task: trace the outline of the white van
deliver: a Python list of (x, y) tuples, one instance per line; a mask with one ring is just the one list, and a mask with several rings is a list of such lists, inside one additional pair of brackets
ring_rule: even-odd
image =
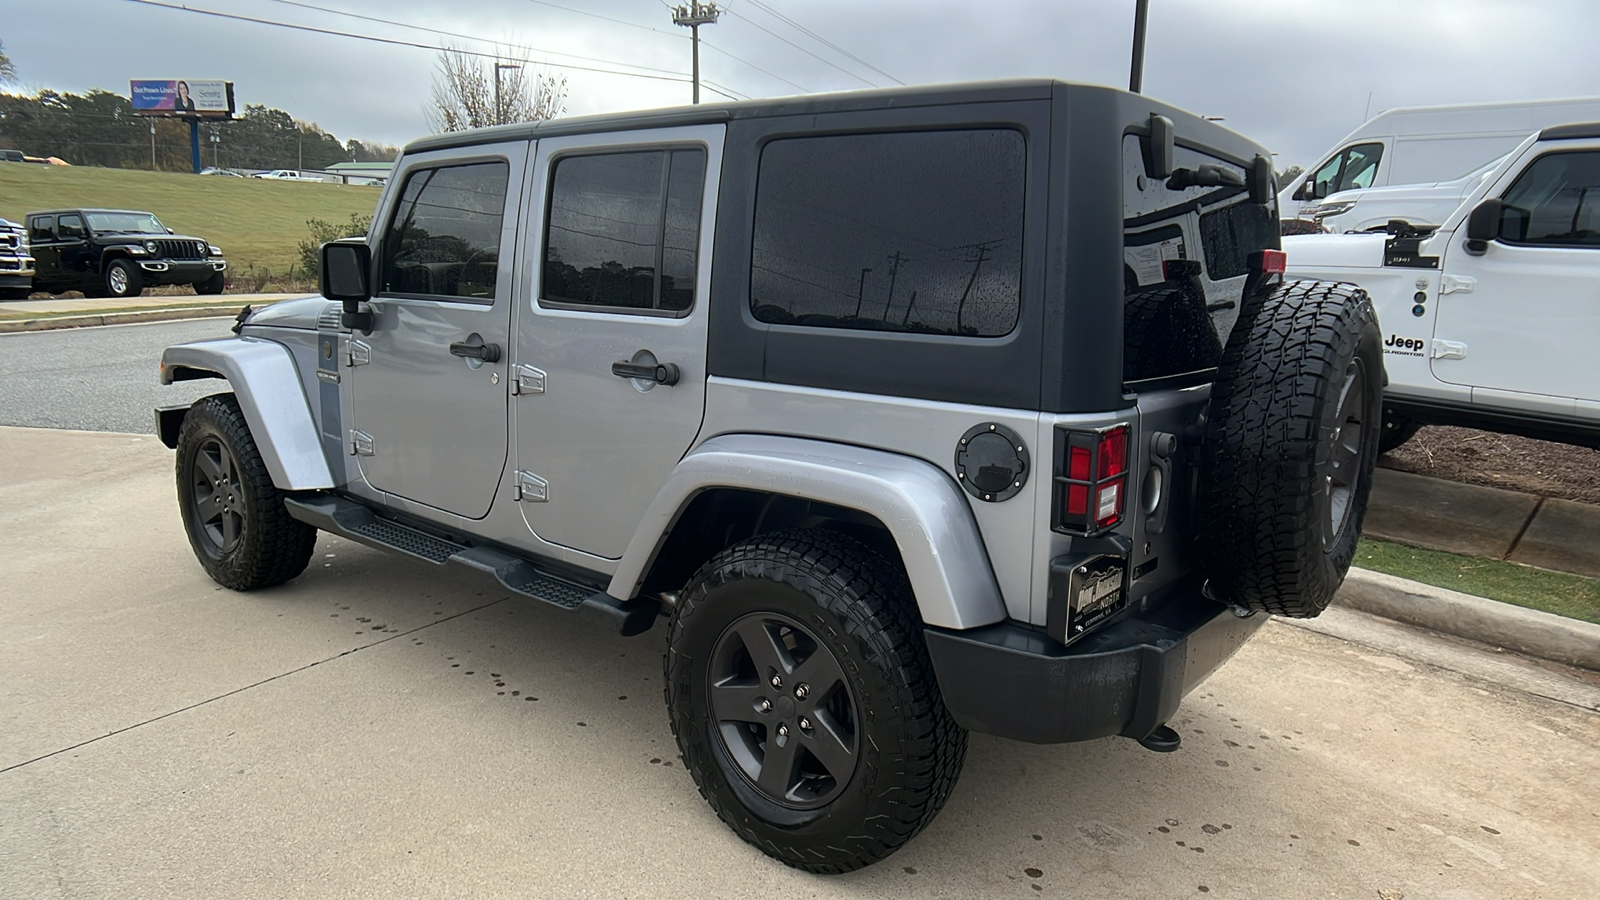
[(1600, 97), (1401, 108), (1382, 111), (1346, 137), (1304, 174), (1283, 187), (1278, 200), (1281, 219), (1311, 219), (1320, 201), (1337, 192), (1351, 189), (1429, 183), (1458, 179), (1511, 150), (1540, 129), (1564, 123), (1600, 120)]

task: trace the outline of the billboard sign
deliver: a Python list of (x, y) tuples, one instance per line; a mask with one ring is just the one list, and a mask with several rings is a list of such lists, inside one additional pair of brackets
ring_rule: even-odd
[(233, 83), (219, 80), (179, 79), (175, 80), (134, 80), (130, 82), (130, 96), (135, 114), (163, 116), (230, 117), (234, 111)]

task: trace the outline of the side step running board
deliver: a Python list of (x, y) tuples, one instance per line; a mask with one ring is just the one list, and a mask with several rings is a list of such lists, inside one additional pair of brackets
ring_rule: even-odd
[(286, 509), (293, 518), (322, 530), (375, 548), (401, 553), (436, 565), (457, 564), (494, 579), (502, 588), (521, 598), (539, 601), (567, 610), (577, 610), (608, 625), (626, 637), (649, 631), (659, 611), (659, 605), (650, 599), (623, 601), (548, 573), (529, 560), (493, 548), (456, 543), (375, 515), (366, 505), (327, 494), (285, 498)]

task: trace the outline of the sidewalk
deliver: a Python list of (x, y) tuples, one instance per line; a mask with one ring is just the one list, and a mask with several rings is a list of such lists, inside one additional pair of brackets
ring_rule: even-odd
[(16, 301), (0, 301), (0, 333), (173, 320), (214, 316), (232, 316), (246, 304), (258, 307), (282, 300), (305, 295), (288, 293), (249, 294), (145, 296), (125, 298), (57, 298)]
[[(1499, 489), (1458, 483), (1380, 468), (1376, 472), (1364, 533), (1383, 540), (1481, 558), (1510, 561), (1600, 579), (1600, 507)], [(1600, 626), (1354, 568), (1335, 602), (1349, 608), (1565, 664), (1600, 671)], [(120, 299), (56, 299), (0, 302), (0, 333), (214, 316), (231, 316), (246, 304), (260, 306), (304, 294), (233, 294), (216, 297), (144, 297)]]

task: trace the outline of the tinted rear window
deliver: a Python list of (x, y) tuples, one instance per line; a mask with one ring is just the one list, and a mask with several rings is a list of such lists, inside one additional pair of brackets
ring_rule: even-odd
[[(1237, 319), (1250, 253), (1278, 245), (1278, 224), (1274, 209), (1250, 202), (1244, 186), (1169, 188), (1165, 180), (1148, 176), (1140, 137), (1126, 136), (1123, 151), (1124, 241), (1124, 380), (1129, 383), (1209, 372), (1219, 362), (1224, 341)], [(1220, 166), (1247, 184), (1249, 173), (1241, 166), (1179, 145), (1174, 160), (1176, 167), (1198, 170), (1201, 165)]]
[(1021, 132), (1005, 129), (822, 136), (777, 140), (762, 151), (756, 201), (749, 302), (756, 318), (767, 323), (983, 337), (1006, 335), (1015, 328), (1019, 316), (1026, 146)]

